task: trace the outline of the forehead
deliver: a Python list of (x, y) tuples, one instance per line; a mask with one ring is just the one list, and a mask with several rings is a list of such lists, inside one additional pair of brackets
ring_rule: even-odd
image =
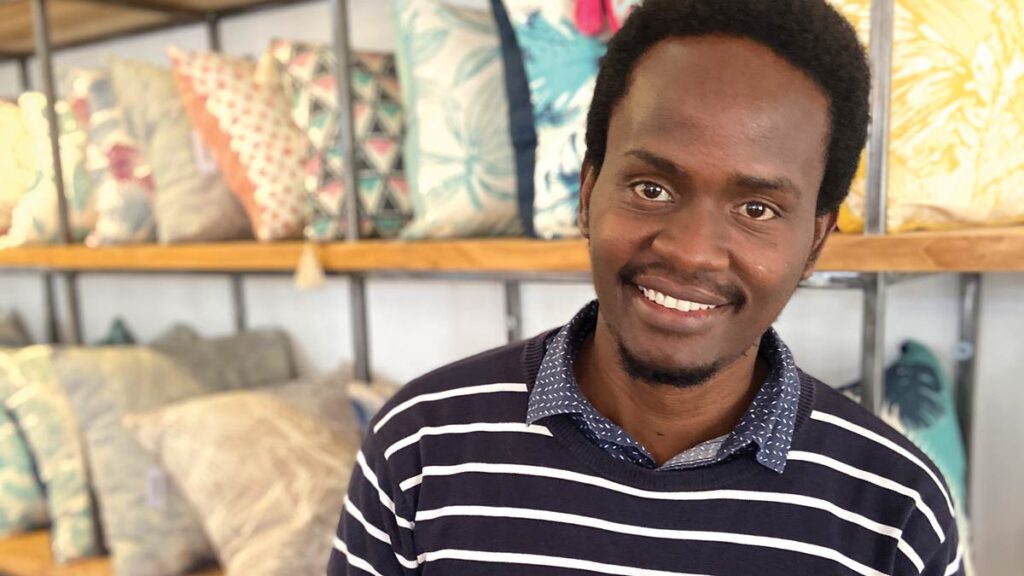
[(749, 163), (750, 167), (795, 172), (820, 175), (823, 170), (829, 130), (829, 103), (824, 91), (803, 72), (764, 46), (749, 40), (730, 37), (708, 36), (665, 40), (657, 44), (639, 60), (633, 70), (627, 94), (613, 112), (609, 129), (608, 152), (613, 155), (637, 147), (659, 147), (664, 154), (676, 150), (672, 157), (699, 152), (705, 160), (730, 164)]

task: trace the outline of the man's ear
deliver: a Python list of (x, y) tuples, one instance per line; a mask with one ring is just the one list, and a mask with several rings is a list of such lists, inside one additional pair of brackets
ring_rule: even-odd
[(839, 211), (833, 211), (815, 218), (814, 233), (814, 238), (811, 252), (807, 261), (803, 275), (803, 279), (806, 280), (813, 274), (814, 270), (828, 238), (835, 228)]
[(582, 236), (589, 239), (590, 235), (589, 218), (589, 212), (590, 202), (597, 175), (594, 165), (588, 155), (583, 162), (580, 175), (580, 189), (578, 213), (578, 225), (581, 231)]

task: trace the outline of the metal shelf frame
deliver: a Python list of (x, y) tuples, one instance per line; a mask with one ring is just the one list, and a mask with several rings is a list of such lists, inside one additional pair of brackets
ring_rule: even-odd
[[(865, 235), (885, 235), (894, 15), (895, 0), (871, 0), (869, 55), (872, 69), (871, 122), (869, 137)], [(877, 413), (884, 397), (885, 339), (888, 288), (895, 280), (921, 275), (876, 272), (815, 275), (804, 287), (860, 289), (864, 295), (861, 357), (864, 406)], [(366, 277), (441, 278), (451, 280), (484, 278), (504, 282), (507, 336), (510, 341), (522, 338), (521, 281), (546, 282), (586, 281), (590, 275), (539, 272), (476, 274), (441, 272), (343, 273), (350, 279), (351, 315), (356, 376), (370, 379)], [(970, 455), (975, 383), (975, 359), (980, 318), (982, 278), (980, 274), (961, 274), (960, 331), (956, 357), (956, 391), (965, 441)], [(132, 30), (95, 40), (64, 44), (60, 50), (179, 26), (206, 24), (210, 50), (221, 49), (221, 21), (228, 18), (265, 9), (303, 3), (311, 0), (269, 0), (220, 11), (191, 10), (156, 0), (139, 3), (131, 0), (87, 0), (97, 4), (158, 11), (174, 17), (166, 23), (140, 30)], [(53, 51), (46, 11), (48, 3), (61, 0), (31, 0), (34, 19), (35, 47), (43, 90), (47, 96), (60, 216), (60, 238), (67, 244), (70, 240), (67, 207), (63, 189), (55, 107), (56, 98), (52, 63)], [(355, 153), (350, 84), (350, 43), (346, 0), (328, 0), (331, 12), (332, 45), (338, 72), (338, 101), (343, 112), (338, 122), (344, 148), (344, 166), (354, 166)], [(43, 271), (49, 336), (57, 340), (57, 326), (55, 277), (65, 278), (70, 342), (81, 342), (76, 272)], [(346, 195), (346, 242), (359, 241), (360, 206), (354, 172), (348, 169), (343, 176)], [(229, 273), (236, 328), (246, 327), (244, 272)], [(23, 86), (29, 89), (29, 54), (0, 54), (0, 58), (17, 58)]]

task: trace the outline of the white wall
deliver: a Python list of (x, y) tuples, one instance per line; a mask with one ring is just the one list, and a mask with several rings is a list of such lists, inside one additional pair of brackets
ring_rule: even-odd
[[(986, 275), (977, 395), (973, 502), (977, 562), (981, 576), (1024, 575), (1024, 464), (1021, 451), (1024, 386), (1017, 384), (1024, 369), (1023, 347), (1016, 331), (1024, 322), (1024, 274)], [(368, 290), (372, 364), (377, 375), (403, 382), (439, 365), (504, 342), (503, 285), (493, 282), (370, 280)], [(229, 281), (226, 277), (185, 275), (151, 276), (92, 274), (80, 278), (84, 335), (88, 341), (100, 337), (113, 317), (122, 315), (140, 338), (148, 341), (173, 322), (184, 320), (208, 335), (229, 333), (233, 326)], [(352, 358), (347, 281), (331, 277), (322, 291), (298, 292), (286, 276), (254, 276), (246, 279), (245, 290), (250, 326), (281, 326), (294, 337), (300, 368), (306, 373), (328, 370)], [(859, 377), (861, 294), (856, 291), (800, 290), (776, 324), (806, 370), (832, 384), (844, 384)], [(958, 301), (956, 277), (940, 275), (906, 282), (890, 289), (890, 312), (886, 332), (891, 357), (902, 340), (911, 336), (933, 347), (949, 369), (956, 337)], [(224, 49), (233, 54), (257, 54), (274, 35), (326, 41), (330, 34), (327, 2), (316, 2), (226, 21), (222, 26)], [(206, 30), (196, 26), (60, 53), (58, 67), (99, 65), (107, 53), (164, 62), (164, 46), (171, 42), (188, 49), (205, 49)], [(565, 322), (594, 292), (588, 284), (527, 284), (523, 286), (524, 333), (529, 335)], [(0, 307), (15, 307), (23, 314), (34, 337), (41, 340), (45, 332), (41, 283), (36, 274), (0, 272)], [(351, 0), (354, 44), (363, 49), (388, 49), (394, 45), (394, 29), (388, 1)], [(13, 65), (0, 65), (0, 95), (17, 92), (17, 71)], [(486, 0), (459, 0), (464, 3), (486, 4)]]

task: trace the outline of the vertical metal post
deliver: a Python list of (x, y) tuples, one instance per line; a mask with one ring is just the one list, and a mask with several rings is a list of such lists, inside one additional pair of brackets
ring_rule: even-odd
[(71, 237), (67, 201), (65, 194), (63, 171), (60, 154), (60, 126), (56, 111), (57, 98), (53, 73), (49, 26), (46, 7), (46, 0), (33, 0), (32, 5), (35, 30), (35, 48), (40, 70), (40, 78), (47, 101), (46, 112), (49, 126), (55, 183), (59, 212), (60, 237), (65, 244), (71, 243)]
[[(869, 54), (872, 67), (871, 105), (871, 122), (868, 141), (868, 169), (865, 205), (865, 235), (884, 235), (886, 231), (889, 132), (894, 14), (894, 0), (871, 0)], [(886, 293), (887, 278), (884, 273), (875, 273), (865, 278), (863, 321), (862, 361), (863, 405), (875, 413), (879, 412), (884, 394)]]
[(46, 341), (51, 344), (57, 344), (59, 341), (59, 329), (57, 317), (57, 306), (55, 286), (55, 275), (51, 272), (46, 272), (42, 275), (45, 300)]
[(222, 52), (222, 43), (220, 27), (220, 15), (211, 12), (206, 15), (208, 46), (209, 50), (213, 52)]
[[(352, 96), (350, 84), (350, 46), (346, 0), (331, 0), (333, 48), (336, 65), (336, 85), (338, 105), (337, 129), (338, 133), (338, 142), (342, 148), (343, 164), (343, 184), (345, 192), (346, 241), (353, 242), (360, 240), (360, 218), (359, 195), (355, 174), (356, 159)], [(355, 377), (369, 382), (370, 376), (370, 353), (366, 285), (364, 276), (354, 273), (350, 277), (350, 295)]]
[[(967, 458), (967, 471), (971, 470), (974, 404), (976, 380), (976, 358), (981, 309), (981, 289), (982, 277), (979, 273), (960, 274), (960, 305), (959, 340), (955, 353), (955, 389), (957, 410)], [(968, 489), (970, 485), (968, 473)]]
[(29, 59), (27, 56), (18, 58), (18, 70), (20, 86), (22, 91), (25, 92), (32, 90), (32, 85), (29, 64)]
[(239, 333), (245, 331), (248, 325), (247, 310), (244, 288), (244, 274), (236, 273), (230, 276), (231, 285), (232, 305), (233, 309), (235, 330)]
[(505, 305), (506, 332), (508, 342), (515, 342), (522, 339), (522, 314), (521, 291), (521, 284), (517, 281), (506, 281), (504, 285)]
[(79, 303), (78, 272), (65, 272), (64, 275), (67, 293), (68, 315), (68, 329), (69, 343), (73, 345), (79, 345), (83, 344), (81, 316)]
[(879, 413), (884, 394), (885, 350), (885, 329), (887, 280), (884, 272), (865, 275), (863, 292), (862, 361), (862, 405), (876, 414)]

